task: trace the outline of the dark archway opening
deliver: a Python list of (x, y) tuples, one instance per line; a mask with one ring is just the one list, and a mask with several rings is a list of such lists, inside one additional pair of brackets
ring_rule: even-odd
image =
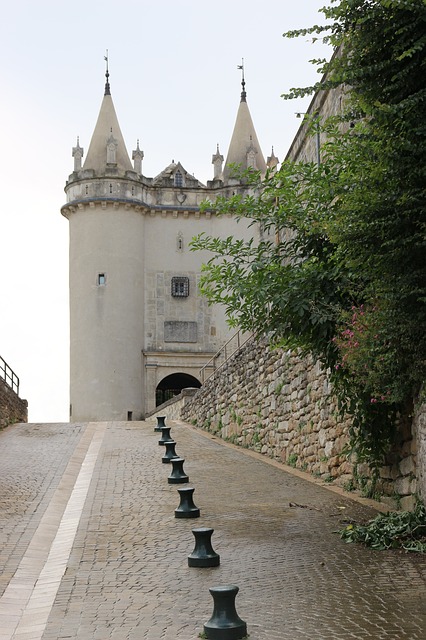
[(156, 406), (160, 405), (177, 395), (181, 393), (182, 389), (188, 387), (201, 388), (201, 383), (195, 377), (184, 373), (176, 373), (165, 377), (157, 386), (156, 391)]

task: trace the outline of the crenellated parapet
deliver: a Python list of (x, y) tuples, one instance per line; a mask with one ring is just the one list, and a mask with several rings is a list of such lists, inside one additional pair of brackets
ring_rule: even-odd
[[(68, 219), (74, 213), (79, 212), (112, 209), (118, 212), (119, 210), (128, 211), (133, 210), (135, 213), (152, 218), (156, 217), (176, 219), (180, 218), (185, 220), (191, 217), (197, 220), (202, 219), (208, 220), (216, 215), (212, 209), (201, 209), (200, 207), (155, 205), (151, 205), (134, 200), (129, 200), (117, 198), (99, 198), (93, 199), (74, 200), (68, 203), (61, 208), (62, 215)], [(226, 214), (223, 218), (232, 218), (232, 214)]]
[[(95, 171), (87, 169), (72, 173), (66, 184), (67, 203), (62, 207), (61, 211), (67, 218), (71, 206), (104, 202), (123, 203), (126, 207), (130, 205), (155, 208), (169, 208), (191, 211), (199, 210), (202, 204), (207, 201), (214, 203), (217, 197), (229, 191), (230, 187), (224, 187), (222, 180), (209, 182), (207, 187), (190, 175), (178, 163), (173, 166), (181, 169), (183, 182), (177, 186), (175, 176), (169, 166), (158, 176), (154, 178), (146, 178), (133, 172), (127, 171), (122, 177), (111, 175), (98, 176)], [(235, 194), (235, 186), (232, 191), (229, 195)]]

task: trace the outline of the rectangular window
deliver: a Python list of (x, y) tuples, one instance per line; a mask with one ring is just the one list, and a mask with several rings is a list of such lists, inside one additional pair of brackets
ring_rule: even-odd
[(104, 286), (106, 283), (106, 274), (104, 273), (99, 273), (97, 277), (97, 285), (100, 286)]
[(171, 284), (171, 295), (174, 297), (189, 297), (189, 277), (172, 277)]

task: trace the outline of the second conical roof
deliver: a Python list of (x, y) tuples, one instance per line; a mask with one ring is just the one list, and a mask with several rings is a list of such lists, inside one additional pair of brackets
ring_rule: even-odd
[(266, 173), (266, 165), (257, 136), (245, 96), (245, 92), (243, 92), (241, 101), (239, 107), (223, 173), (225, 182), (232, 176), (232, 171), (229, 165), (240, 165), (242, 170), (248, 169), (248, 154), (253, 151), (255, 159), (255, 164), (254, 168), (264, 174)]

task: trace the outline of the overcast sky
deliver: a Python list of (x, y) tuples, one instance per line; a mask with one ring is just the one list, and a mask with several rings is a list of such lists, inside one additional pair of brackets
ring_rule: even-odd
[(252, 0), (162, 0), (128, 0), (122, 3), (96, 0), (16, 0), (3, 5), (0, 50), (2, 63), (0, 112), (2, 124), (0, 162), (1, 195), (0, 222), (0, 353), (21, 379), (20, 396), (29, 400), (29, 422), (68, 421), (69, 399), (68, 242), (68, 221), (60, 215), (60, 207), (65, 203), (64, 184), (73, 167), (71, 152), (78, 135), (86, 153), (102, 101), (105, 79), (104, 55), (108, 48), (111, 93), (130, 157), (138, 138), (144, 153), (143, 174), (152, 178), (175, 159), (204, 183), (213, 177), (212, 155), (218, 143), (225, 157), (239, 104), (241, 73), (236, 67), (244, 60), (248, 103), (264, 156), (270, 155), (272, 144), (279, 159), (283, 159), (300, 123), (294, 112), (307, 110), (309, 99), (286, 102), (280, 96), (291, 87), (311, 84), (319, 78), (309, 59), (331, 55), (322, 44), (312, 44), (309, 38), (288, 41), (281, 36), (284, 31), (322, 22), (322, 0), (270, 0), (264, 3)]

